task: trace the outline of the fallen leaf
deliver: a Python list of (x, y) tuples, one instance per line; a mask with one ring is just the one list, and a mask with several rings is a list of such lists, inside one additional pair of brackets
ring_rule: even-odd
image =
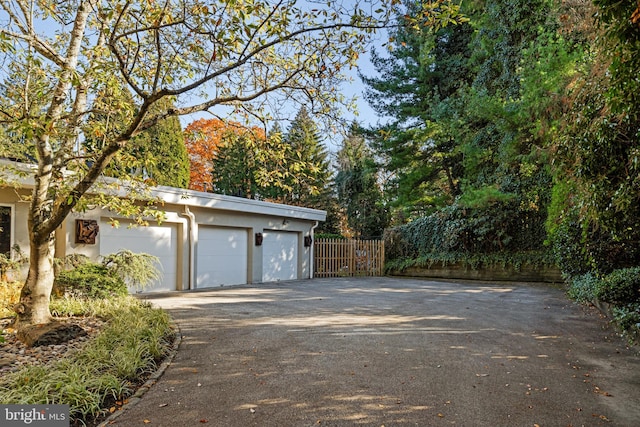
[(206, 419), (200, 419), (200, 421), (198, 422), (203, 423), (208, 423), (208, 420)]
[(114, 413), (116, 409), (115, 407), (110, 407), (109, 410), (110, 413)]
[(144, 424), (148, 424), (152, 422), (151, 421), (147, 419), (144, 419), (143, 422)]
[(438, 413), (437, 416), (441, 418), (445, 417), (444, 416), (442, 413)]

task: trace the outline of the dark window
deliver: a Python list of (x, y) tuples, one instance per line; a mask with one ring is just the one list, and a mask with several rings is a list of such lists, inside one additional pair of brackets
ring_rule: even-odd
[(0, 253), (5, 254), (10, 254), (11, 248), (11, 208), (6, 206), (0, 206)]

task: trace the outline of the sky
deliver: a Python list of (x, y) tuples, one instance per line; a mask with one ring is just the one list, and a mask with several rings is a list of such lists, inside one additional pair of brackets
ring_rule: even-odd
[[(352, 82), (344, 82), (338, 89), (342, 91), (347, 98), (355, 97), (357, 99), (356, 106), (357, 104), (358, 116), (345, 110), (344, 117), (347, 123), (351, 123), (354, 119), (359, 123), (365, 126), (372, 126), (378, 123), (380, 119), (376, 112), (372, 109), (364, 98), (366, 86), (361, 80), (358, 74), (358, 70), (367, 77), (376, 76), (376, 71), (370, 60), (370, 54), (367, 52), (360, 56), (357, 63), (357, 67), (348, 71), (347, 75), (352, 78)], [(325, 144), (330, 151), (337, 151), (342, 140), (341, 136), (326, 135)], [(200, 118), (212, 118), (211, 114), (205, 113), (195, 113), (197, 114), (181, 117), (181, 121), (183, 129), (192, 122)], [(381, 41), (374, 41), (377, 50), (383, 49)], [(291, 119), (295, 113), (293, 111)]]

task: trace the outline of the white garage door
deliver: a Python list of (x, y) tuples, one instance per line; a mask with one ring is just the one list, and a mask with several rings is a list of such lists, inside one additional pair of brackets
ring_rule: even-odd
[(197, 288), (204, 288), (225, 285), (247, 284), (248, 248), (248, 232), (244, 229), (211, 227), (199, 226), (196, 268)]
[(263, 234), (263, 282), (269, 282), (283, 280), (292, 280), (297, 279), (298, 251), (298, 233), (290, 232), (266, 231)]
[[(112, 227), (108, 222), (104, 221), (100, 225), (99, 238), (101, 255), (108, 255), (126, 249), (136, 253), (146, 253), (158, 257), (160, 263), (159, 268), (162, 278), (143, 290), (143, 292), (151, 292), (177, 290), (177, 230), (176, 225), (168, 224), (158, 225), (152, 225), (145, 227), (140, 226), (127, 229), (127, 224), (122, 222), (119, 228)], [(140, 290), (130, 289), (132, 293)]]

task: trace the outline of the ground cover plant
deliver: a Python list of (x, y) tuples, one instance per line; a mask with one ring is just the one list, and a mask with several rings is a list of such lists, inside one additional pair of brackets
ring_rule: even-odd
[[(25, 365), (18, 370), (0, 377), (0, 402), (18, 404), (69, 404), (72, 425), (87, 425), (108, 414), (117, 402), (122, 402), (135, 391), (171, 350), (175, 337), (168, 314), (127, 294), (127, 282), (131, 283), (132, 275), (136, 285), (140, 286), (157, 277), (153, 270), (152, 259), (145, 255), (126, 252), (106, 257), (101, 264), (84, 259), (70, 258), (58, 264), (63, 267), (57, 276), (56, 292), (49, 305), (54, 319), (62, 321), (75, 317), (95, 317), (104, 321), (104, 325), (98, 334), (89, 341), (78, 351), (67, 357), (39, 366)], [(19, 299), (22, 282), (0, 282), (0, 318), (14, 317), (12, 308)]]
[(582, 303), (595, 304), (606, 307), (616, 324), (631, 341), (640, 342), (640, 267), (617, 269), (608, 274), (597, 275), (591, 272), (571, 278), (568, 293), (571, 298)]
[[(175, 336), (169, 317), (166, 313), (130, 296), (118, 296), (107, 299), (84, 299), (72, 297), (54, 298), (51, 304), (52, 313), (59, 319), (71, 316), (94, 316), (105, 320), (106, 324), (96, 337), (91, 340), (77, 353), (43, 366), (26, 366), (15, 372), (7, 374), (0, 378), (0, 402), (18, 404), (69, 404), (72, 425), (82, 425), (108, 413), (113, 402), (120, 402), (133, 393), (149, 373), (154, 371), (170, 350)], [(2, 309), (6, 310), (5, 294), (20, 294), (15, 284), (15, 292), (3, 292)], [(11, 286), (3, 283), (3, 290)]]

